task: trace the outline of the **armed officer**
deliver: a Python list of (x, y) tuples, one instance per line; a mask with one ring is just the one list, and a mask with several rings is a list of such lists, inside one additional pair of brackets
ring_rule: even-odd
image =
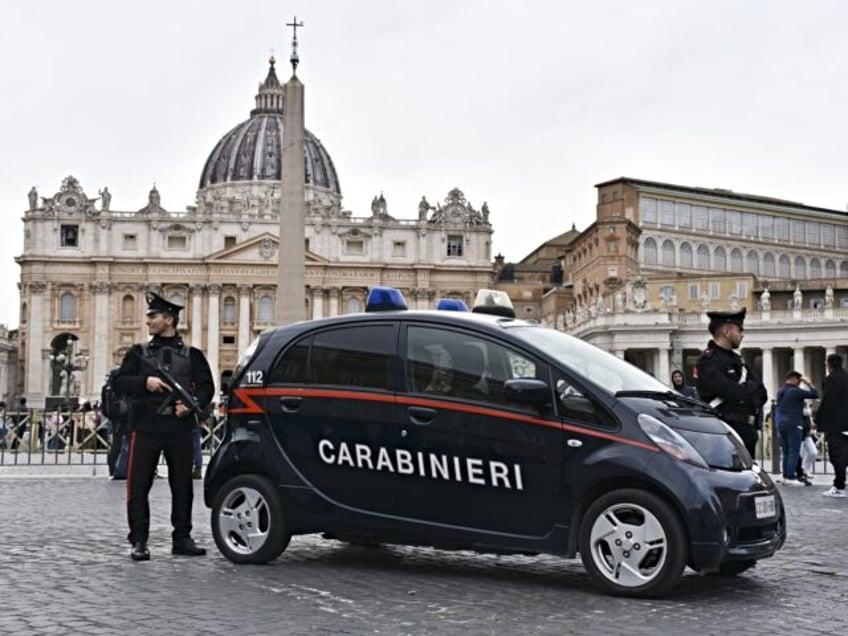
[(185, 345), (176, 330), (181, 306), (168, 301), (155, 293), (149, 292), (145, 295), (148, 306), (146, 321), (151, 338), (149, 342), (135, 345), (126, 353), (114, 382), (116, 392), (130, 396), (132, 405), (129, 418), (131, 429), (127, 486), (128, 540), (132, 544), (131, 559), (142, 562), (151, 558), (147, 546), (150, 521), (148, 495), (153, 482), (160, 454), (164, 453), (168, 469), (168, 479), (171, 492), (172, 554), (192, 556), (204, 555), (206, 550), (198, 546), (190, 536), (193, 495), (192, 469), (193, 447), (193, 428), (198, 411), (206, 407), (214, 396), (214, 382), (207, 360), (199, 349)]
[(696, 363), (696, 387), (701, 399), (718, 410), (722, 418), (738, 433), (750, 455), (754, 457), (761, 423), (762, 407), (768, 399), (765, 386), (736, 350), (740, 347), (743, 336), (746, 307), (737, 312), (707, 312), (710, 333), (713, 337)]

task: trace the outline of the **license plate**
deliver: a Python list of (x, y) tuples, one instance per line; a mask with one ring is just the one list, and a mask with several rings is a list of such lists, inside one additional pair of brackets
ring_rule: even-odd
[(772, 517), (776, 515), (776, 504), (774, 495), (766, 496), (755, 498), (755, 510), (756, 518), (760, 519)]

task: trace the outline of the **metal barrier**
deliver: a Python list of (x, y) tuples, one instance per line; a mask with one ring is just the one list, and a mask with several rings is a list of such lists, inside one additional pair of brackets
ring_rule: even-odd
[[(0, 410), (0, 465), (105, 465), (113, 440), (110, 424), (95, 425), (93, 419), (78, 411), (67, 412), (32, 409), (24, 412), (6, 411)], [(221, 443), (226, 425), (225, 418), (201, 421), (201, 450), (204, 455), (211, 455)]]
[[(88, 424), (82, 412), (65, 412), (33, 410), (21, 413), (0, 410), (0, 465), (89, 465), (106, 464), (113, 437), (110, 431), (104, 427), (96, 428)], [(766, 461), (771, 460), (771, 473), (777, 474), (781, 472), (780, 466), (781, 456), (779, 444), (775, 444), (771, 426), (767, 422), (761, 433), (757, 451), (757, 458), (761, 466), (766, 466)], [(201, 450), (204, 455), (210, 456), (222, 442), (227, 419), (222, 419), (204, 420), (201, 424)], [(816, 474), (828, 474), (832, 467), (828, 459), (828, 451), (823, 435), (819, 435), (816, 444), (818, 452), (816, 463)]]

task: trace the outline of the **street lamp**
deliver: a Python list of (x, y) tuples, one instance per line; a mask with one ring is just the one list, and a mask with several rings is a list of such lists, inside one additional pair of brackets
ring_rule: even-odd
[(74, 347), (75, 339), (68, 336), (64, 348), (55, 350), (49, 357), (55, 368), (58, 368), (65, 380), (65, 406), (70, 411), (71, 393), (71, 389), (74, 372), (86, 369), (90, 357), (80, 352), (76, 352)]

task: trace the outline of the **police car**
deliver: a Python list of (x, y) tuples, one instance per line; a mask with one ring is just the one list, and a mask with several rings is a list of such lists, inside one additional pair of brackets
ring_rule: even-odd
[(380, 287), (370, 293), (366, 313), (302, 322), (266, 331), (253, 342), (234, 371), (228, 393), (229, 414), (225, 437), (208, 466), (204, 487), (215, 542), (222, 554), (235, 563), (264, 563), (281, 555), (293, 535), (313, 533), (356, 543), (391, 543), (496, 552), (579, 554), (591, 577), (609, 593), (633, 596), (658, 596), (674, 586), (687, 566), (701, 573), (736, 574), (773, 555), (785, 541), (785, 513), (781, 498), (769, 476), (753, 463), (736, 434), (706, 405), (674, 393), (657, 380), (613, 355), (554, 329), (516, 318), (499, 292), (483, 292), (484, 303), (469, 312), (457, 304), (448, 311), (408, 311), (399, 291)]

